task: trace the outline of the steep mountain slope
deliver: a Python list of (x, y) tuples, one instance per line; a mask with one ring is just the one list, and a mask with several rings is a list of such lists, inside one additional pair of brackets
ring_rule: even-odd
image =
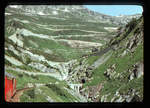
[(139, 18), (141, 16), (140, 14), (130, 15), (111, 16), (107, 15), (92, 11), (81, 5), (52, 5), (54, 6), (46, 5), (40, 5), (42, 6), (37, 5), (37, 7), (35, 4), (34, 8), (32, 5), (20, 5), (14, 6), (10, 5), (12, 6), (8, 6), (8, 8), (17, 8), (21, 9), (19, 11), (17, 10), (20, 14), (21, 13), (23, 12), (23, 14), (32, 15), (49, 15), (59, 18), (57, 17), (66, 18), (72, 17), (79, 18), (81, 20), (87, 21), (90, 22), (101, 22), (105, 23), (106, 22), (111, 24), (112, 23), (116, 25), (116, 24), (118, 25), (122, 24), (126, 24), (133, 18)]
[[(93, 64), (99, 61), (99, 65), (99, 66), (93, 69), (91, 81), (89, 81), (85, 83), (85, 88), (87, 89), (84, 89), (83, 93), (87, 92), (89, 100), (99, 102), (97, 101), (104, 102), (125, 102), (142, 101), (143, 99), (143, 75), (144, 73), (143, 66), (143, 19), (141, 16), (141, 18), (137, 20), (133, 20), (128, 24), (127, 24), (125, 28), (122, 28), (118, 35), (107, 44), (103, 51), (105, 52), (103, 56), (101, 53), (101, 57), (99, 51), (94, 54), (88, 58), (86, 59), (93, 59), (94, 60)], [(96, 91), (93, 91), (92, 87), (93, 88), (99, 87), (99, 85), (102, 85), (101, 89)], [(100, 62), (99, 59), (101, 59), (105, 62), (103, 63)], [(104, 59), (107, 58), (106, 62)]]
[[(20, 100), (22, 102), (89, 102), (101, 101), (99, 102), (108, 101), (117, 101), (121, 102), (126, 100), (124, 96), (119, 94), (119, 100), (117, 100), (114, 94), (115, 93), (120, 90), (127, 96), (130, 98), (134, 98), (134, 93), (127, 93), (130, 87), (142, 101), (142, 86), (142, 68), (143, 52), (142, 28), (143, 18), (133, 21), (124, 27), (119, 28), (117, 22), (114, 24), (111, 18), (113, 17), (97, 13), (91, 11), (82, 6), (18, 6), (10, 6), (6, 8), (5, 15), (5, 70), (17, 77), (17, 89), (21, 89), (27, 86), (35, 87), (34, 89), (26, 91), (21, 95)], [(115, 87), (112, 89), (106, 89), (113, 86)], [(128, 83), (128, 76), (131, 81)], [(107, 17), (105, 20), (104, 16)], [(128, 100), (132, 101), (133, 99)]]

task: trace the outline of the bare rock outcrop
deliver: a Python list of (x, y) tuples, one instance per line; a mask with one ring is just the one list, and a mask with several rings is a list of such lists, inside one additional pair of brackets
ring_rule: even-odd
[(129, 82), (130, 81), (135, 78), (140, 78), (144, 73), (144, 66), (142, 62), (141, 62), (139, 63), (138, 63), (134, 65), (133, 64), (133, 69), (132, 70), (128, 70), (130, 74), (128, 78), (129, 78)]

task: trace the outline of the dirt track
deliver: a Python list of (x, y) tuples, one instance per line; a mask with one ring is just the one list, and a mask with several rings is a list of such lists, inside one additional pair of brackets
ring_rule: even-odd
[(16, 91), (11, 100), (9, 101), (12, 102), (20, 102), (20, 97), (26, 89), (27, 90), (34, 88), (35, 87), (28, 87), (26, 88), (25, 88), (17, 90)]

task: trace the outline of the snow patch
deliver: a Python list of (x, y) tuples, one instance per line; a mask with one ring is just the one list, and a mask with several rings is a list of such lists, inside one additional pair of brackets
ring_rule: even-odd
[(51, 12), (55, 15), (57, 15), (59, 13), (56, 11)]
[(110, 29), (117, 30), (119, 28), (117, 27), (104, 27), (104, 29), (108, 29), (106, 30)]
[(10, 13), (5, 13), (5, 15), (13, 15)]
[(14, 8), (18, 8), (18, 6), (16, 5), (9, 5), (9, 7)]
[(37, 13), (40, 15), (46, 15), (42, 12)]
[(69, 8), (65, 8), (64, 12), (71, 12), (67, 9)]
[(109, 31), (112, 32), (110, 31), (115, 31), (119, 28), (117, 27), (104, 27), (104, 29)]

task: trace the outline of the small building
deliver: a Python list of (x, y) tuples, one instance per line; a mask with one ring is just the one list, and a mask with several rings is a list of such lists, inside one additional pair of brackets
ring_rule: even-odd
[(5, 73), (5, 99), (8, 103), (16, 91), (16, 77), (15, 77), (12, 75), (6, 72)]

